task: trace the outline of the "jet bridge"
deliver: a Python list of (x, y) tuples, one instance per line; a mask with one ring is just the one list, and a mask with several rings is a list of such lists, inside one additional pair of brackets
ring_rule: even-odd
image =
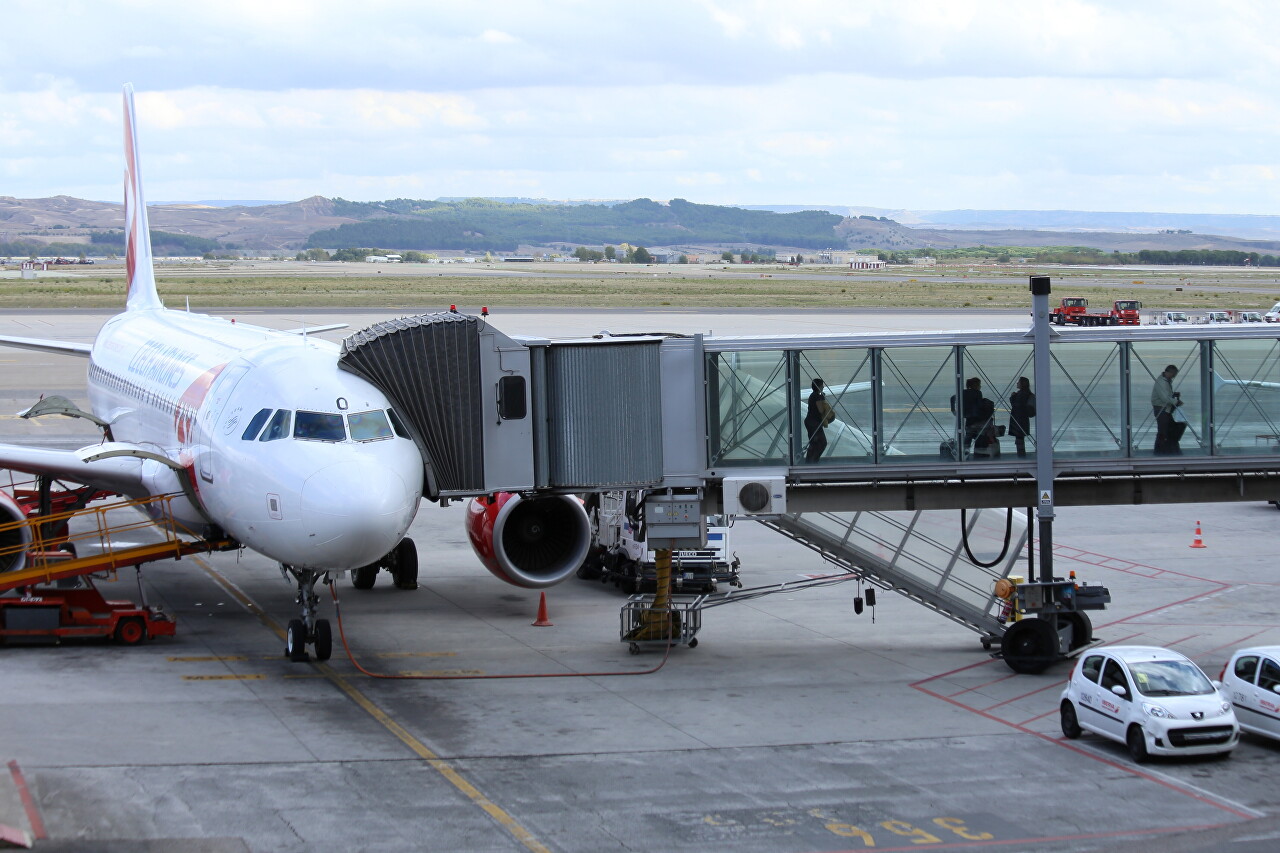
[[(383, 322), (347, 338), (340, 363), (386, 390), (423, 453), (430, 497), (444, 499), (502, 492), (575, 494), (623, 489), (697, 500), (703, 513), (755, 518), (990, 638), (1003, 631), (995, 586), (1014, 572), (1027, 541), (1030, 512), (1041, 518), (1042, 585), (1012, 600), (1031, 614), (1074, 606), (1043, 560), (1052, 544), (1044, 525), (1057, 505), (1280, 500), (1280, 331), (1265, 326), (1113, 327), (920, 333), (749, 337), (610, 335), (564, 340), (506, 336), (481, 318), (451, 312)], [(1173, 388), (1183, 396), (1186, 431), (1176, 454), (1154, 452), (1157, 422), (1150, 400), (1155, 379), (1170, 364), (1180, 368)], [(812, 462), (804, 422), (808, 389), (820, 377), (834, 413), (823, 452)], [(1038, 414), (1021, 456), (1005, 428), (1019, 377), (1033, 378)], [(992, 406), (986, 447), (980, 447), (962, 411), (952, 403), (975, 377)], [(989, 567), (978, 566), (1004, 543), (975, 555), (962, 548), (969, 533), (1001, 527), (1010, 508), (1015, 514), (1005, 553)], [(650, 537), (682, 548), (697, 531), (664, 527), (650, 518)], [(1088, 638), (1087, 624), (1058, 645), (1077, 649)]]

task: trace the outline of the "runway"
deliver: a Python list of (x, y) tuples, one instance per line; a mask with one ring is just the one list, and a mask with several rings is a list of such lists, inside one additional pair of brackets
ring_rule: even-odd
[[(538, 595), (493, 580), (473, 557), (462, 527), (462, 506), (423, 505), (411, 531), (422, 557), (418, 591), (396, 591), (384, 575), (365, 593), (337, 582), (343, 628), (355, 658), (369, 671), (400, 676), (463, 676), (457, 680), (374, 679), (361, 674), (339, 647), (328, 664), (290, 664), (281, 653), (295, 590), (268, 561), (248, 551), (146, 566), (148, 598), (178, 616), (178, 636), (131, 648), (99, 643), (0, 647), (0, 759), (19, 769), (45, 836), (36, 850), (336, 851), (340, 850), (621, 851), (1045, 850), (1263, 851), (1280, 841), (1280, 796), (1273, 778), (1278, 746), (1247, 735), (1230, 760), (1132, 763), (1121, 746), (1093, 737), (1067, 742), (1058, 731), (1057, 707), (1066, 665), (1037, 676), (1016, 675), (983, 653), (976, 636), (896, 595), (882, 592), (875, 613), (853, 614), (851, 586), (777, 595), (707, 612), (697, 648), (631, 655), (618, 637), (622, 593), (600, 583), (571, 580), (547, 592), (552, 627), (533, 627)], [(1214, 677), (1233, 648), (1280, 643), (1280, 579), (1274, 570), (1277, 510), (1266, 504), (1061, 508), (1055, 526), (1057, 567), (1110, 586), (1114, 604), (1095, 618), (1095, 632), (1108, 641), (1171, 646), (1191, 656)], [(555, 336), (630, 331), (796, 334), (1025, 325), (1025, 315), (644, 311), (511, 311), (490, 318), (508, 334)], [(72, 447), (97, 438), (75, 420), (12, 418), (44, 391), (83, 400), (83, 360), (0, 349), (0, 440)], [(749, 587), (825, 571), (820, 557), (748, 521), (731, 531)], [(0, 334), (91, 340), (107, 312), (18, 313), (0, 317)], [(239, 312), (241, 320), (285, 327), (336, 322), (333, 312)], [(348, 319), (357, 329), (388, 314), (356, 311)], [(108, 590), (136, 598), (131, 572)], [(1197, 521), (1208, 548), (1188, 549)], [(327, 589), (323, 615), (335, 618)]]

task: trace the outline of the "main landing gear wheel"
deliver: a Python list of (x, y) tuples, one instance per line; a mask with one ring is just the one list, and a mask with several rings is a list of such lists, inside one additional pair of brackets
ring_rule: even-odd
[(390, 569), (395, 585), (398, 589), (409, 590), (417, 589), (418, 561), (416, 545), (412, 539), (404, 538), (397, 545), (390, 554)]
[(352, 584), (356, 589), (367, 590), (373, 588), (379, 569), (379, 565), (375, 563), (351, 570), (351, 580)]
[(304, 622), (300, 618), (288, 622), (286, 640), (286, 654), (292, 662), (304, 662), (308, 660), (308, 655), (306, 649), (306, 631)]
[(314, 642), (314, 651), (317, 661), (326, 661), (330, 659), (332, 652), (332, 631), (328, 620), (322, 619), (317, 621)]
[(1057, 659), (1057, 635), (1054, 622), (1037, 618), (1028, 618), (1014, 623), (1003, 635), (1001, 646), (1003, 659), (1014, 672), (1024, 674), (1037, 674), (1043, 671)]

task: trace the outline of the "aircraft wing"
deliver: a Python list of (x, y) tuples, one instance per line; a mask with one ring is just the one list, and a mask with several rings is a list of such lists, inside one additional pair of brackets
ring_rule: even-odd
[(143, 482), (143, 459), (128, 455), (97, 459), (91, 458), (114, 450), (131, 452), (138, 449), (133, 445), (118, 442), (112, 443), (103, 442), (75, 450), (60, 450), (8, 444), (0, 444), (0, 468), (35, 475), (43, 475), (89, 485), (135, 497), (150, 494)]
[(349, 323), (335, 323), (331, 324), (314, 326), (308, 326), (296, 329), (284, 330), (289, 333), (301, 335), (304, 334), (314, 334), (348, 328)]
[(92, 349), (91, 344), (0, 335), (0, 345), (23, 349), (60, 354), (88, 357)]

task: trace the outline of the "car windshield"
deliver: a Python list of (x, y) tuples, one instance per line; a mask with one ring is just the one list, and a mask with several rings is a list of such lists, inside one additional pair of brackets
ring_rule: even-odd
[(1186, 661), (1167, 660), (1132, 663), (1129, 667), (1138, 691), (1145, 696), (1165, 696), (1206, 695), (1214, 693), (1215, 689), (1206, 676), (1193, 664)]

